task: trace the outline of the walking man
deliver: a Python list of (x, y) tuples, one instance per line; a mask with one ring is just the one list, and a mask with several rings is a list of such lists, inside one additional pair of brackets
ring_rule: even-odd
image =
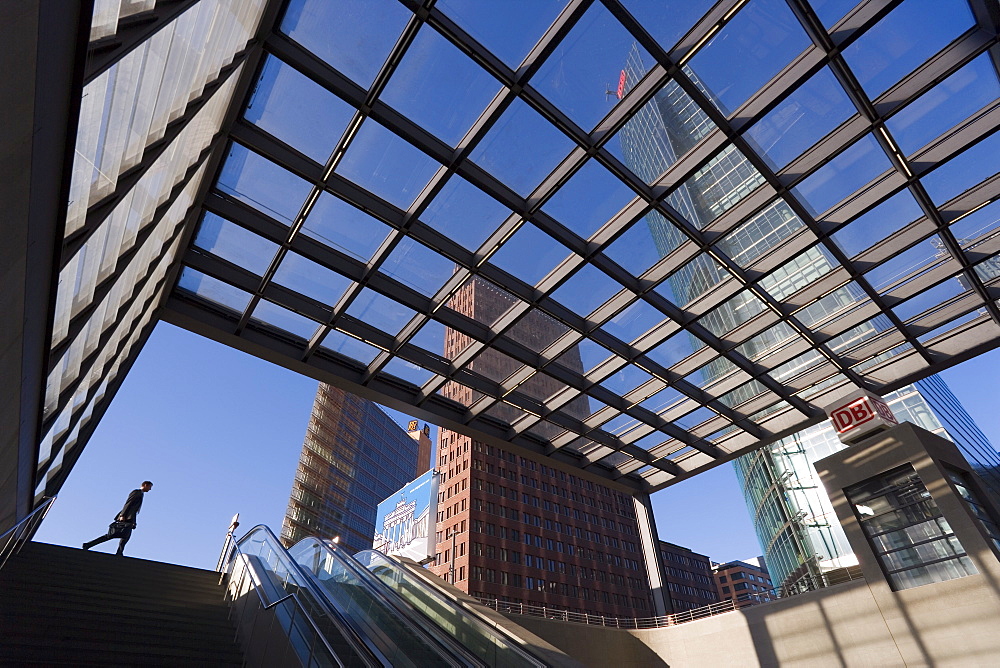
[(83, 544), (83, 549), (87, 550), (96, 545), (114, 538), (121, 538), (116, 554), (122, 555), (125, 547), (131, 536), (131, 531), (137, 527), (136, 517), (141, 507), (143, 499), (143, 494), (151, 490), (153, 483), (149, 481), (143, 481), (139, 489), (131, 491), (121, 511), (115, 518), (107, 534), (94, 539)]

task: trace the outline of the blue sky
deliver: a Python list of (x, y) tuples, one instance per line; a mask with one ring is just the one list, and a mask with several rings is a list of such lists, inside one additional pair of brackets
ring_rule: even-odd
[[(208, 568), (215, 565), (231, 516), (240, 512), (243, 531), (259, 523), (280, 529), (317, 382), (165, 323), (160, 322), (86, 448), (36, 539), (74, 547), (103, 533), (129, 493), (145, 478), (154, 481), (126, 553), (130, 556)], [(756, 556), (760, 551), (731, 466), (724, 465), (653, 495), (659, 536), (722, 561)], [(944, 373), (943, 377), (993, 443), (1000, 442), (1000, 415), (995, 409), (994, 379), (1000, 374), (1000, 351), (994, 351)], [(117, 542), (109, 542), (95, 549), (113, 552)], [(391, 411), (397, 422), (405, 423), (409, 417)]]

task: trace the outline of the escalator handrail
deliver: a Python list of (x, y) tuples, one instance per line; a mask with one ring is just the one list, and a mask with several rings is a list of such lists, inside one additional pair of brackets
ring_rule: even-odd
[[(318, 627), (315, 621), (308, 612), (296, 593), (290, 593), (270, 603), (266, 602), (257, 584), (251, 581), (251, 587), (256, 594), (264, 610), (270, 610), (285, 602), (292, 601), (299, 609), (300, 615), (308, 621), (316, 635), (321, 641), (340, 668), (346, 668), (340, 658), (330, 645), (322, 631)], [(233, 543), (231, 554), (235, 554), (238, 557), (243, 557), (245, 561), (247, 556), (240, 549), (238, 543)]]
[[(409, 621), (420, 635), (458, 662), (458, 666), (470, 666), (476, 668), (486, 668), (486, 664), (479, 658), (473, 655), (464, 647), (443, 632), (429, 632), (430, 628), (437, 631), (436, 625), (426, 625), (426, 617), (405, 600), (379, 580), (369, 571), (345, 552), (316, 537), (306, 537), (299, 541), (292, 549), (307, 544), (318, 546), (322, 552), (330, 555), (356, 577), (371, 594), (400, 617)], [(419, 624), (413, 622), (425, 622)]]
[(483, 617), (481, 613), (465, 604), (460, 600), (453, 600), (432, 586), (421, 579), (419, 575), (412, 573), (411, 569), (391, 556), (374, 549), (370, 549), (360, 553), (370, 552), (382, 558), (392, 566), (400, 571), (409, 581), (418, 585), (423, 592), (431, 594), (436, 600), (451, 609), (457, 610), (472, 619), (475, 624), (503, 638), (522, 658), (540, 668), (545, 668), (546, 664), (524, 647), (524, 641), (512, 634), (506, 629)]
[(233, 546), (237, 547), (255, 533), (262, 532), (278, 554), (284, 557), (286, 570), (298, 576), (296, 586), (307, 590), (313, 599), (323, 610), (354, 650), (366, 661), (373, 666), (388, 666), (392, 664), (377, 649), (372, 647), (345, 616), (329, 599), (316, 582), (314, 576), (293, 559), (268, 526), (262, 524), (251, 528), (239, 541), (234, 541)]

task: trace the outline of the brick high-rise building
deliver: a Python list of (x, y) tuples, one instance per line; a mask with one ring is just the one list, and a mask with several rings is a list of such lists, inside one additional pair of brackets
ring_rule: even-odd
[(680, 546), (664, 541), (659, 541), (659, 549), (665, 572), (666, 583), (675, 612), (699, 608), (719, 601), (719, 596), (715, 583), (710, 559), (705, 555), (694, 552), (688, 548)]
[(768, 572), (761, 557), (750, 560), (742, 561), (734, 561), (723, 564), (713, 564), (715, 582), (721, 600), (731, 599), (738, 608), (746, 607), (773, 600), (777, 598)]
[[(473, 596), (620, 617), (654, 616), (650, 587), (642, 552), (632, 496), (443, 428), (438, 431), (438, 467), (442, 474), (437, 532), (437, 554), (431, 570)], [(481, 279), (473, 279), (455, 294), (449, 306), (478, 321), (492, 323), (516, 301), (513, 296)], [(486, 349), (471, 365), (475, 371), (500, 383), (521, 365), (493, 349)], [(529, 317), (519, 324), (519, 336), (527, 343), (553, 340), (561, 333), (561, 325), (553, 320)], [(535, 376), (517, 389), (542, 400), (563, 388), (555, 379)], [(479, 397), (469, 388), (447, 384), (442, 393), (469, 406)], [(469, 343), (462, 334), (446, 331), (445, 356), (454, 356)], [(510, 421), (515, 408), (498, 404), (491, 413)], [(590, 412), (584, 398), (571, 409), (583, 419)]]
[(431, 444), (426, 432), (411, 421), (409, 434), (399, 426), (374, 403), (322, 382), (317, 391), (281, 532), (281, 540), (287, 547), (310, 535), (327, 538), (339, 537), (339, 542), (352, 553), (372, 547), (376, 509), (378, 503), (430, 468)]

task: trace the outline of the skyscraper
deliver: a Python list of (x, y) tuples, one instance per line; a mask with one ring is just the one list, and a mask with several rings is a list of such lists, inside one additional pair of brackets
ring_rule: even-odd
[[(734, 463), (773, 583), (787, 590), (798, 579), (857, 563), (811, 463), (844, 447), (827, 423), (806, 429), (744, 456)], [(619, 132), (624, 162), (638, 175), (651, 184), (713, 127), (706, 113), (672, 80)], [(1000, 457), (940, 378), (932, 376), (886, 396), (898, 419), (907, 420), (952, 439), (994, 490), (1000, 494)], [(730, 144), (667, 196), (665, 203), (687, 224), (700, 230), (764, 182), (763, 176), (734, 146)], [(783, 199), (777, 198), (741, 226), (713, 243), (742, 268), (748, 267), (806, 226)], [(790, 360), (771, 369), (769, 376), (781, 384), (823, 363), (823, 355), (815, 348), (797, 356), (784, 352), (797, 339), (794, 329), (783, 321), (735, 346), (750, 363), (776, 355), (792, 355)], [(821, 245), (814, 245), (759, 280), (757, 285), (779, 302), (833, 270), (836, 264)], [(719, 282), (725, 273), (710, 253), (700, 253), (666, 279), (674, 303), (682, 308)], [(795, 313), (796, 319), (810, 329), (821, 327), (863, 306), (868, 298), (858, 283), (848, 281)], [(705, 314), (698, 323), (720, 339), (767, 309), (766, 303), (747, 289)], [(823, 344), (837, 355), (876, 339), (889, 328), (887, 316), (880, 315), (849, 328)], [(667, 256), (686, 239), (679, 226), (654, 210), (645, 220), (659, 255)], [(732, 361), (720, 356), (688, 378), (705, 390), (738, 370)], [(622, 94), (635, 85), (648, 71), (638, 47), (632, 47), (622, 74)], [(718, 397), (721, 404), (733, 408), (765, 390), (756, 379)], [(890, 351), (860, 362), (858, 370), (874, 368), (894, 354)], [(692, 72), (685, 70), (696, 86), (726, 113), (722, 105)], [(802, 392), (817, 392), (845, 379), (836, 375)], [(706, 344), (688, 335), (691, 354)], [(768, 140), (766, 127), (754, 134), (756, 141)], [(757, 415), (780, 409), (780, 403)], [(906, 275), (888, 279), (903, 281)]]
[[(647, 617), (654, 614), (632, 497), (627, 494), (446, 429), (438, 429), (438, 467), (441, 473), (436, 559), (430, 570), (473, 596), (617, 617)], [(472, 279), (455, 294), (449, 306), (480, 322), (492, 323), (514, 303), (515, 297), (482, 279)], [(485, 350), (471, 365), (484, 376), (502, 380), (522, 365), (492, 349)], [(526, 341), (549, 338), (563, 329), (555, 320), (535, 316), (522, 321), (518, 335)], [(530, 396), (544, 399), (563, 387), (551, 377), (534, 376), (518, 388)], [(472, 389), (451, 384), (444, 386), (443, 394), (471, 406), (479, 396)], [(448, 329), (445, 342), (446, 357), (456, 356), (467, 345), (463, 336)], [(490, 413), (509, 420), (516, 408), (498, 403)], [(590, 413), (583, 399), (570, 410), (584, 418)]]
[(430, 442), (426, 432), (411, 421), (409, 434), (373, 403), (325, 383), (320, 383), (313, 406), (281, 531), (281, 541), (288, 547), (307, 535), (330, 539), (337, 537), (350, 553), (372, 548), (373, 533), (377, 504), (430, 467)]

